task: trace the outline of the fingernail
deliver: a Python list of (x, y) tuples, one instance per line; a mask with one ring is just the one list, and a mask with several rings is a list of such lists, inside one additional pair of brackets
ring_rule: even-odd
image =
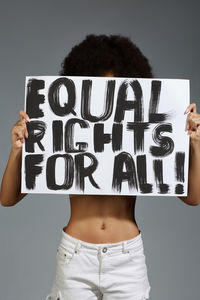
[(30, 122), (30, 118), (28, 117), (25, 119), (29, 122)]
[(189, 111), (189, 109), (187, 108), (184, 114), (188, 113)]

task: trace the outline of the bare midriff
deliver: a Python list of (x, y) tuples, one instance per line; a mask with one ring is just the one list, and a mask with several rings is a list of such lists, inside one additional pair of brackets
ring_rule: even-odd
[(135, 219), (135, 208), (136, 196), (125, 196), (103, 195), (74, 195), (70, 197), (71, 211), (71, 216), (67, 226), (64, 227), (64, 231), (70, 235), (76, 238), (89, 243), (116, 243), (125, 240), (131, 239), (135, 237), (140, 233)]

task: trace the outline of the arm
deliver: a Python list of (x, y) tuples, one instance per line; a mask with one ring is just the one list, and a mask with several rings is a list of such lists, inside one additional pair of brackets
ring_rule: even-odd
[(13, 127), (11, 131), (12, 135), (12, 145), (7, 165), (2, 178), (0, 194), (0, 201), (2, 206), (12, 206), (19, 202), (23, 197), (28, 194), (20, 192), (21, 184), (21, 169), (22, 149), (22, 145), (24, 142), (24, 137), (28, 137), (28, 134), (25, 122), (25, 118), (29, 120), (28, 116), (24, 111), (19, 111), (20, 119)]
[(200, 176), (200, 127), (197, 125), (200, 125), (200, 114), (196, 114), (196, 105), (197, 104), (193, 103), (188, 107), (188, 111), (193, 111), (188, 116), (187, 124), (185, 128), (189, 130), (190, 137), (190, 141), (189, 162), (188, 187), (188, 196), (182, 197), (179, 196), (178, 198), (188, 205), (195, 206), (200, 204), (200, 180), (199, 182)]
[(2, 179), (0, 195), (0, 201), (3, 207), (4, 206), (12, 206), (14, 205), (22, 199), (26, 194), (21, 194), (20, 190), (21, 182), (21, 155), (22, 155), (21, 151), (17, 151), (13, 149), (11, 149), (7, 165)]
[(200, 175), (200, 144), (190, 142), (189, 164), (188, 184), (188, 196), (182, 197), (177, 197), (180, 199), (185, 203), (192, 206), (195, 206), (200, 204), (200, 181), (199, 183)]

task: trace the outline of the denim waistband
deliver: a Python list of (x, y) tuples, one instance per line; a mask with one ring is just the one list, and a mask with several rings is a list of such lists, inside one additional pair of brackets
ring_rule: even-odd
[(68, 248), (70, 247), (78, 251), (80, 248), (84, 248), (90, 250), (96, 250), (98, 251), (104, 247), (105, 247), (110, 250), (115, 252), (120, 250), (125, 251), (128, 249), (134, 248), (143, 247), (143, 242), (142, 237), (141, 230), (139, 230), (139, 234), (133, 238), (131, 239), (125, 240), (115, 243), (98, 243), (100, 244), (91, 243), (78, 239), (72, 236), (64, 231), (65, 227), (64, 228), (63, 226), (61, 235), (60, 246), (61, 246), (67, 249)]

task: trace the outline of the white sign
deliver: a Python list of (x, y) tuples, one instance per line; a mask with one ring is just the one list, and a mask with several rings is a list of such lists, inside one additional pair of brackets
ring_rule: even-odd
[(29, 116), (31, 121), (26, 123), (29, 135), (23, 144), (21, 189), (21, 193), (54, 193), (77, 194), (126, 195), (187, 196), (189, 149), (189, 137), (185, 129), (187, 115), (183, 115), (186, 108), (190, 103), (189, 96), (189, 80), (182, 79), (122, 78), (116, 77), (52, 76), (26, 76), (24, 110)]

